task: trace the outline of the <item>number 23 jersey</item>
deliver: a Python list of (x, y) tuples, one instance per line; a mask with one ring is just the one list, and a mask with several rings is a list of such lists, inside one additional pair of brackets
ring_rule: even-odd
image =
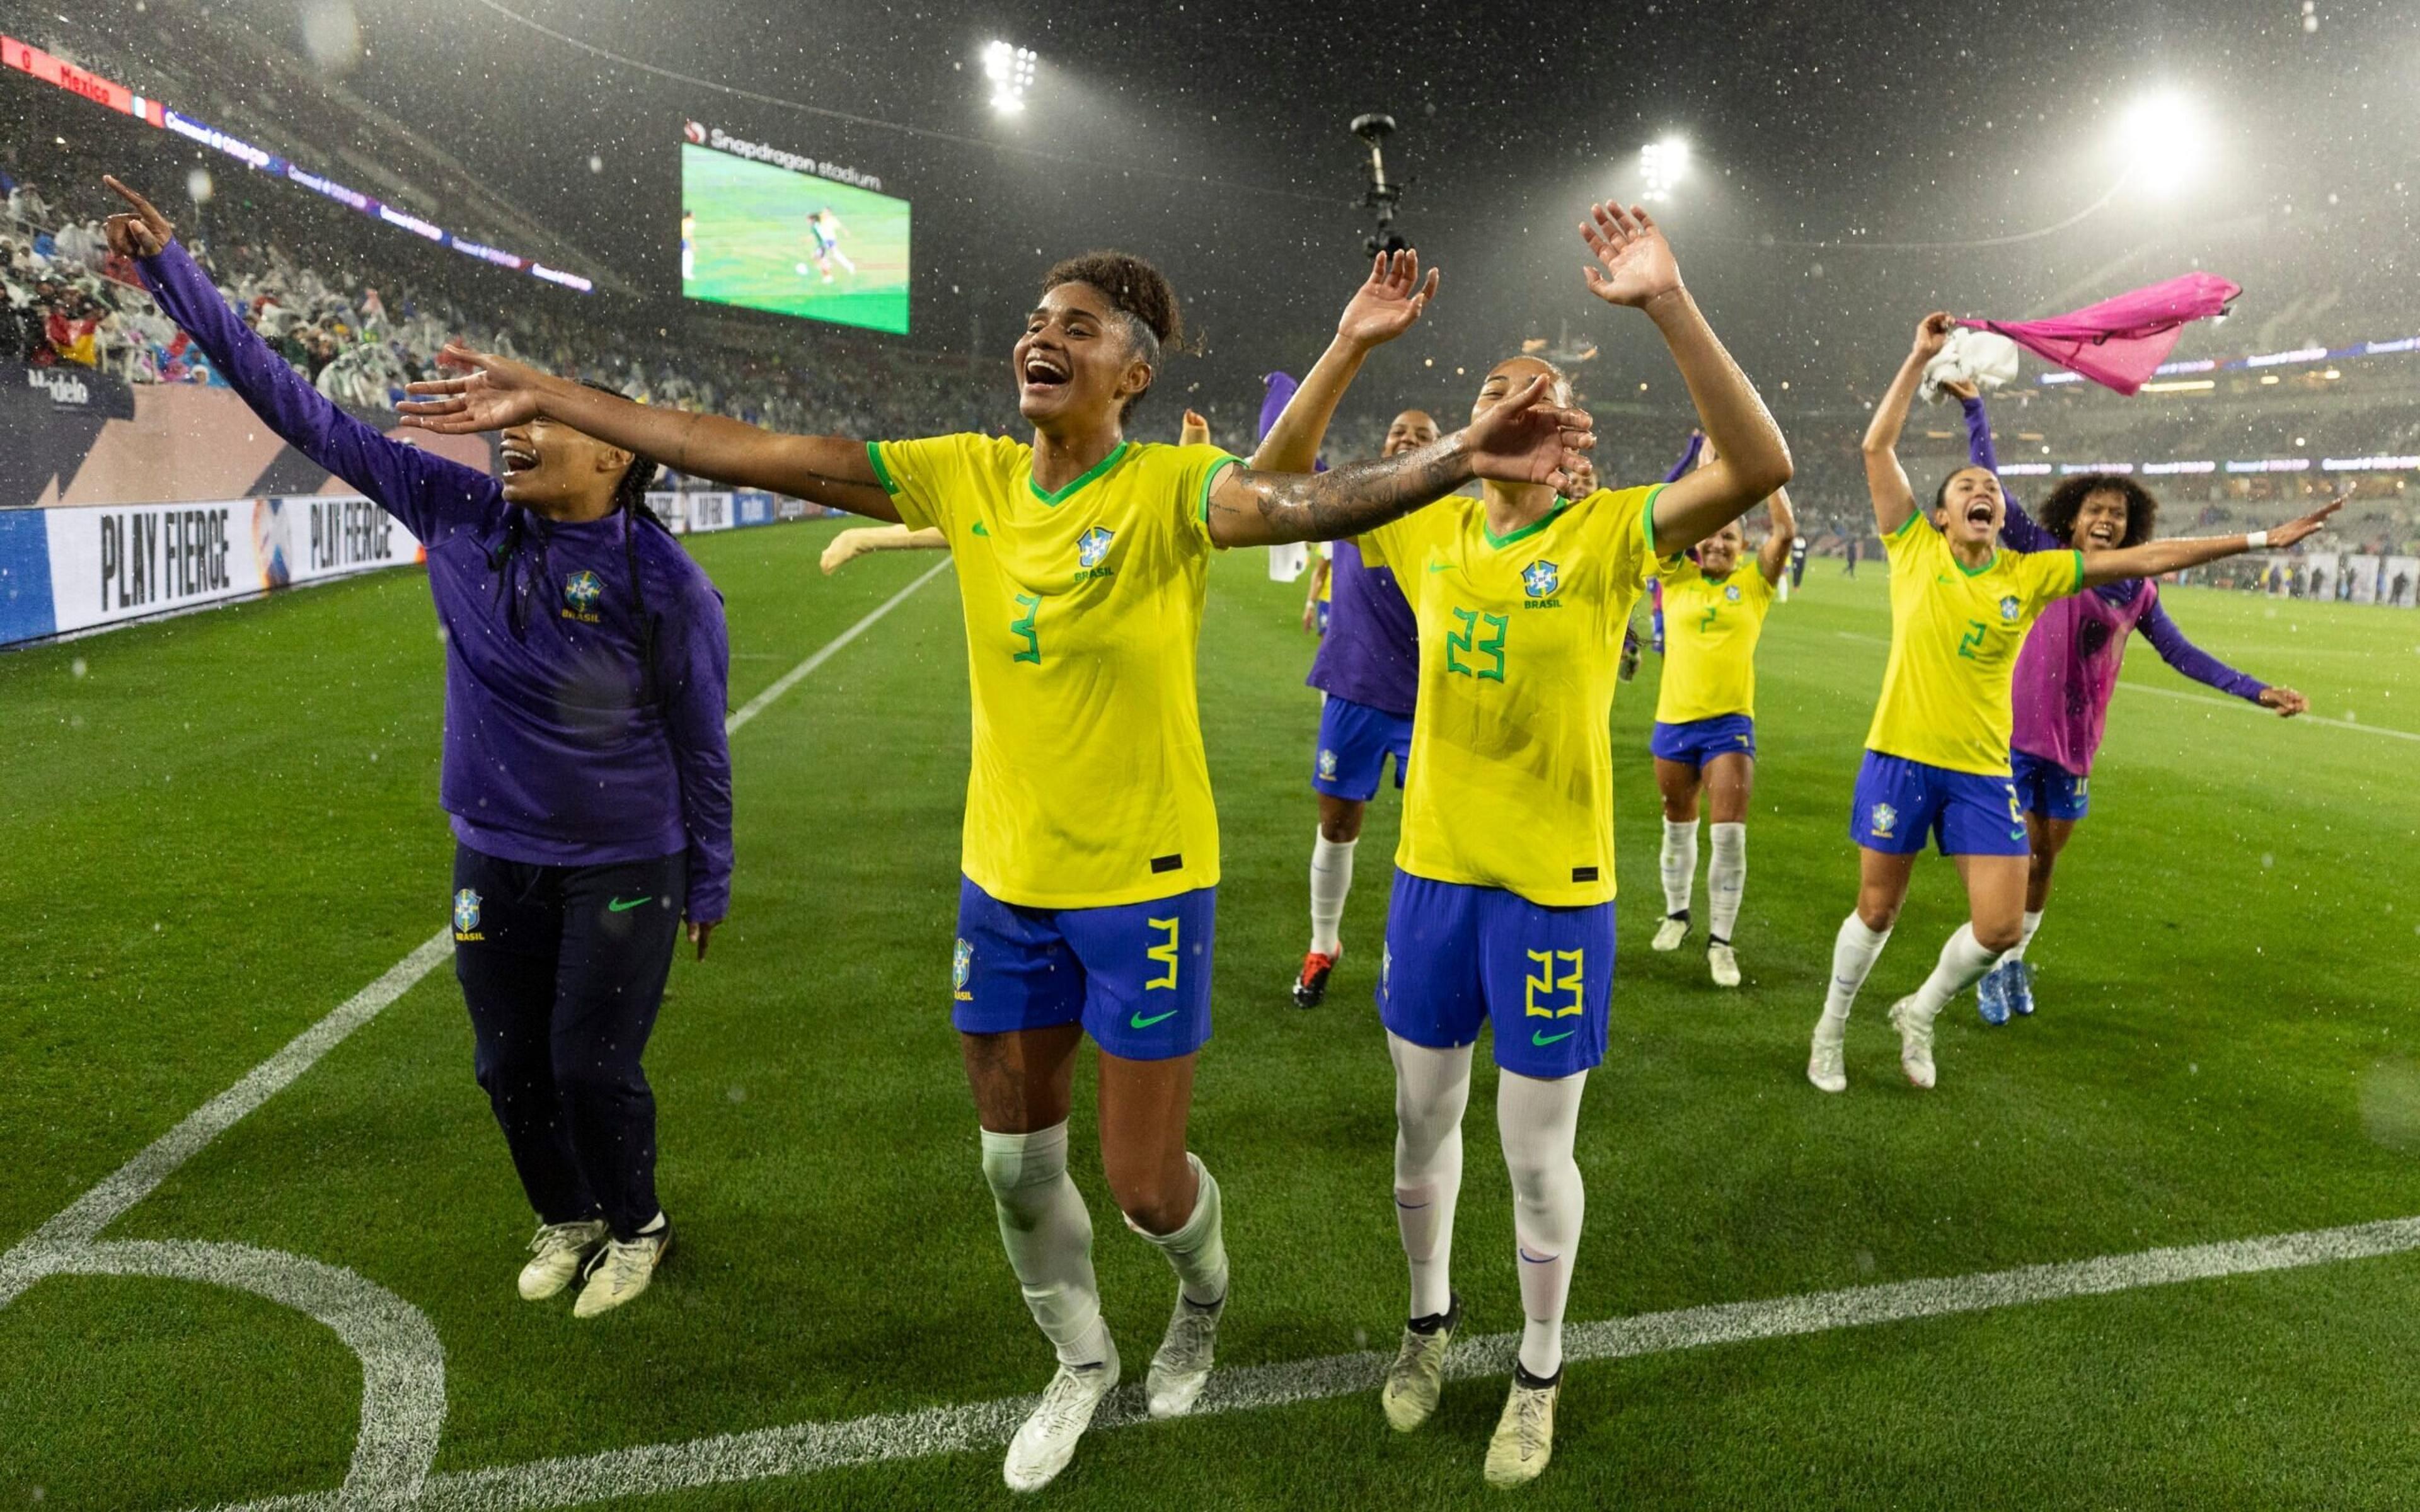
[(1419, 682), (1397, 864), (1404, 872), (1436, 881), (1504, 888), (1544, 906), (1602, 903), (1615, 896), (1609, 714), (1617, 681), (1616, 646), (1654, 564), (1652, 504), (1661, 486), (1598, 491), (1504, 537), (1490, 533), (1481, 501), (1452, 495), (1357, 538), (1366, 562), (1389, 567), (1416, 611), (1419, 642)]

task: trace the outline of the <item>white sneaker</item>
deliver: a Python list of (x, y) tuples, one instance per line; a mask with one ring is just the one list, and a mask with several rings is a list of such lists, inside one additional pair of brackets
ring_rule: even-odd
[(1667, 952), (1676, 949), (1686, 938), (1690, 930), (1690, 920), (1683, 916), (1667, 916), (1659, 924), (1652, 942), (1652, 949), (1656, 951)]
[(1450, 1295), (1450, 1307), (1435, 1329), (1423, 1332), (1405, 1326), (1397, 1356), (1388, 1368), (1382, 1392), (1382, 1407), (1388, 1424), (1397, 1431), (1410, 1432), (1421, 1426), (1434, 1412), (1441, 1397), (1444, 1367), (1462, 1317), (1462, 1301), (1458, 1295)]
[(1515, 1488), (1538, 1477), (1551, 1458), (1555, 1409), (1559, 1390), (1559, 1371), (1554, 1383), (1530, 1386), (1517, 1374), (1485, 1457), (1484, 1478), (1489, 1485), (1501, 1489)]
[(1830, 1021), (1827, 1016), (1820, 1019), (1812, 1039), (1807, 1072), (1808, 1081), (1819, 1089), (1828, 1093), (1838, 1093), (1845, 1090), (1847, 1084), (1844, 1066), (1845, 1022), (1837, 1030), (1827, 1035), (1825, 1026)]
[(1174, 1418), (1189, 1412), (1204, 1387), (1214, 1361), (1216, 1335), (1227, 1298), (1206, 1308), (1189, 1302), (1180, 1289), (1175, 1307), (1162, 1341), (1147, 1370), (1146, 1392), (1149, 1415), (1156, 1419)]
[(1727, 943), (1710, 943), (1707, 953), (1710, 974), (1715, 985), (1727, 988), (1737, 988), (1742, 981), (1734, 949)]
[(1919, 1089), (1931, 1089), (1935, 1086), (1936, 1074), (1932, 1050), (1933, 1015), (1916, 1011), (1913, 996), (1897, 1001), (1888, 1012), (1889, 1022), (1900, 1030), (1902, 1041), (1901, 1065), (1910, 1084)]
[(592, 1319), (637, 1298), (648, 1288), (655, 1270), (668, 1255), (673, 1245), (673, 1230), (668, 1222), (663, 1227), (628, 1242), (609, 1239), (590, 1265), (584, 1284), (574, 1306), (575, 1318)]
[(553, 1225), (540, 1224), (528, 1246), (534, 1256), (520, 1272), (519, 1293), (526, 1301), (541, 1301), (560, 1295), (610, 1234), (609, 1227), (603, 1220), (585, 1220)]
[(1046, 1486), (1070, 1463), (1078, 1443), (1099, 1407), (1120, 1380), (1120, 1361), (1114, 1345), (1104, 1329), (1105, 1357), (1100, 1363), (1078, 1368), (1062, 1364), (1043, 1394), (1039, 1405), (1012, 1439), (1003, 1464), (1003, 1480), (1013, 1491), (1037, 1491)]

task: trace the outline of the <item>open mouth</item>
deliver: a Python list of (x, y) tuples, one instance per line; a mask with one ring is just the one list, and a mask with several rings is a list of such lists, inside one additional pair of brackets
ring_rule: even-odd
[(1969, 504), (1964, 511), (1964, 519), (1971, 525), (1981, 525), (1988, 526), (1992, 514), (1992, 507), (1987, 501), (1978, 501)]
[(2088, 537), (2095, 547), (2101, 548), (2108, 548), (2115, 546), (2117, 539), (2117, 532), (2105, 526), (2096, 526), (2088, 533)]
[(500, 449), (499, 457), (504, 475), (510, 477), (538, 467), (538, 458), (533, 450), (517, 444), (507, 443)]
[(1044, 352), (1036, 351), (1028, 354), (1023, 368), (1022, 377), (1027, 389), (1048, 391), (1062, 387), (1069, 380), (1070, 373), (1058, 358)]

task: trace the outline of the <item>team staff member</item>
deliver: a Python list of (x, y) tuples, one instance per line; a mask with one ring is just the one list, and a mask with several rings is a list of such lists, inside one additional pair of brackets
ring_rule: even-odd
[(593, 1317), (643, 1293), (674, 1240), (655, 1190), (656, 1107), (641, 1065), (684, 918), (700, 960), (727, 906), (732, 861), (730, 778), (723, 719), (728, 656), (721, 603), (710, 581), (643, 505), (655, 463), (549, 420), (516, 424), (503, 436), (501, 480), (389, 439), (336, 409), (244, 326), (147, 200), (113, 178), (105, 181), (134, 208), (106, 224), (112, 250), (137, 258), (147, 287), (273, 432), (396, 517), (423, 544), (446, 650), (446, 711), (440, 795), (457, 839), (452, 907), (457, 972), (473, 1022), (476, 1066), (539, 1224), (519, 1288), (533, 1302), (559, 1294), (585, 1269), (576, 1316)]

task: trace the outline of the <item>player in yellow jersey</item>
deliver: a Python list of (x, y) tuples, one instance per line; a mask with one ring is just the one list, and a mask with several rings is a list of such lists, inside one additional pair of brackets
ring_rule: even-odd
[(2020, 941), (2028, 869), (2028, 837), (2009, 761), (2013, 667), (2026, 631), (2047, 604), (2086, 588), (2130, 578), (2149, 578), (2252, 549), (2290, 546), (2320, 528), (2335, 504), (2264, 533), (2157, 541), (2116, 550), (2015, 552), (1996, 546), (2006, 504), (1995, 473), (1978, 465), (1955, 469), (1938, 487), (1929, 513), (1920, 511), (1895, 449), (1925, 366), (1942, 347), (1955, 321), (1939, 312), (1919, 322), (1913, 347), (1870, 421), (1862, 447), (1874, 515), (1888, 558), (1893, 632), (1888, 661), (1853, 803), (1850, 836), (1861, 850), (1857, 905), (1838, 929), (1826, 1002), (1811, 1040), (1808, 1080), (1827, 1093), (1845, 1089), (1843, 1039), (1848, 1015), (1904, 903), (1915, 860), (1930, 836), (1959, 869), (1971, 916), (1947, 941), (1926, 982), (1890, 1010), (1906, 1076), (1919, 1089), (1935, 1085), (1932, 1026), (1939, 1010)]
[(972, 687), (973, 733), (952, 994), (1002, 1242), (1032, 1314), (1059, 1354), (1061, 1367), (1008, 1448), (1002, 1474), (1013, 1489), (1036, 1489), (1062, 1471), (1121, 1370), (1094, 1281), (1090, 1217), (1065, 1168), (1073, 1067), (1087, 1031), (1100, 1044), (1098, 1113), (1107, 1181), (1128, 1225), (1163, 1251), (1179, 1276), (1179, 1298), (1146, 1383), (1155, 1416), (1188, 1412), (1206, 1380), (1228, 1283), (1218, 1186), (1186, 1146), (1196, 1052), (1206, 1039), (1219, 844), (1197, 711), (1195, 654), (1211, 548), (1341, 537), (1373, 529), (1474, 477), (1572, 490), (1593, 438), (1586, 414), (1557, 404), (1544, 379), (1519, 387), (1451, 436), (1396, 456), (1299, 476), (1251, 469), (1215, 448), (1133, 443), (1125, 426), (1181, 329), (1174, 293), (1157, 270), (1131, 255), (1102, 252), (1064, 261), (1048, 271), (1010, 359), (1032, 441), (969, 434), (878, 443), (774, 434), (730, 419), (644, 408), (457, 347), (447, 360), (472, 376), (421, 384), (414, 424), (464, 431), (547, 417), (699, 476), (773, 490), (944, 534), (957, 569)]
[[(1665, 658), (1651, 744), (1664, 819), (1660, 869), (1667, 908), (1651, 944), (1658, 951), (1677, 949), (1690, 931), (1701, 791), (1710, 810), (1708, 968), (1716, 985), (1736, 988), (1741, 980), (1732, 941), (1746, 876), (1745, 821), (1755, 768), (1754, 658), (1763, 624), (1787, 564), (1795, 525), (1785, 490), (1776, 490), (1768, 502), (1770, 531), (1749, 565), (1745, 533), (1739, 520), (1730, 521), (1687, 554), (1659, 560), (1654, 570), (1662, 592)], [(1711, 445), (1699, 453), (1700, 467), (1714, 459)]]
[[(1646, 312), (1667, 341), (1720, 458), (1676, 483), (1559, 499), (1553, 489), (1489, 482), (1479, 498), (1453, 496), (1357, 537), (1365, 562), (1390, 569), (1416, 610), (1419, 675), (1403, 823), (1377, 1001), (1398, 1078), (1394, 1196), (1411, 1284), (1409, 1317), (1381, 1396), (1389, 1423), (1408, 1432), (1434, 1413), (1462, 1307), (1449, 1279), (1452, 1227), (1462, 1171), (1462, 1126), (1477, 1035), (1492, 1022), (1499, 1134), (1514, 1197), (1516, 1260), (1526, 1321), (1511, 1390), (1485, 1458), (1486, 1480), (1508, 1487), (1533, 1479), (1548, 1463), (1562, 1365), (1561, 1332), (1585, 1202), (1574, 1145), (1586, 1073), (1606, 1055), (1615, 953), (1612, 764), (1607, 730), (1621, 635), (1656, 563), (1698, 544), (1788, 481), (1791, 462), (1779, 431), (1688, 295), (1665, 238), (1644, 211), (1604, 205), (1591, 210), (1590, 287), (1603, 300)], [(1536, 357), (1512, 357), (1487, 372), (1474, 414), (1544, 377), (1562, 387), (1561, 373)], [(1307, 381), (1282, 428), (1314, 450), (1339, 395)]]

